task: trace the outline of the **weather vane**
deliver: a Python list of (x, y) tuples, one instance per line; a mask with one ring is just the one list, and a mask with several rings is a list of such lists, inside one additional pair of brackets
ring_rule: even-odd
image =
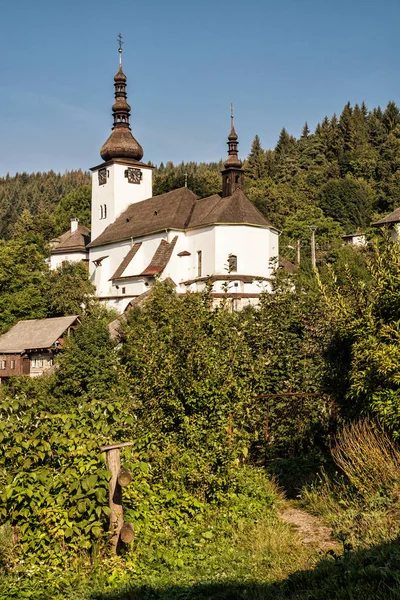
[(123, 41), (121, 33), (119, 33), (117, 39), (118, 44), (119, 46), (118, 51), (120, 56), (119, 60), (121, 66), (122, 64), (122, 46), (124, 42)]

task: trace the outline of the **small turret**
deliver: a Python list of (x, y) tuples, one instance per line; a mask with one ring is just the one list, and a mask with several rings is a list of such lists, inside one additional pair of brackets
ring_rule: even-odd
[(243, 189), (244, 183), (244, 177), (245, 171), (243, 168), (242, 163), (238, 157), (238, 137), (235, 130), (233, 108), (231, 104), (231, 129), (228, 138), (228, 157), (224, 165), (224, 170), (222, 170), (222, 197), (231, 196), (236, 189)]

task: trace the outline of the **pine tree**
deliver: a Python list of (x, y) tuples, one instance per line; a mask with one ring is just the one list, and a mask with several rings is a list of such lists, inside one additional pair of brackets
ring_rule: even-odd
[(247, 160), (246, 168), (248, 176), (252, 179), (257, 180), (262, 178), (266, 175), (267, 169), (266, 156), (264, 151), (261, 145), (260, 139), (258, 135), (256, 135), (253, 140), (250, 153)]
[(310, 131), (307, 121), (306, 121), (303, 127), (301, 137), (302, 139), (307, 138), (309, 137)]

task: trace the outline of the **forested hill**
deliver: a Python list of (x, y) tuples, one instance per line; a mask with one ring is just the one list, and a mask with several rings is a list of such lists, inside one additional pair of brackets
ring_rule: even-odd
[(0, 179), (0, 238), (9, 238), (13, 236), (15, 223), (24, 211), (28, 211), (34, 218), (38, 215), (51, 215), (61, 199), (69, 193), (90, 183), (90, 174), (81, 170), (76, 171), (67, 171), (63, 174), (52, 171), (44, 173), (39, 172), (31, 174), (23, 173), (18, 173), (14, 176), (7, 175)]
[[(312, 224), (310, 220), (318, 224), (318, 234), (327, 237), (366, 228), (375, 216), (389, 212), (400, 205), (400, 111), (394, 102), (389, 102), (383, 112), (380, 107), (369, 110), (364, 103), (352, 107), (348, 102), (339, 116), (325, 117), (312, 133), (306, 123), (298, 140), (283, 128), (274, 150), (263, 150), (259, 135), (255, 136), (245, 166), (247, 170), (246, 191), (249, 197), (274, 225), (282, 229), (290, 237), (300, 236), (306, 222)], [(50, 171), (49, 173), (21, 174), (0, 179), (0, 238), (9, 238), (18, 230), (17, 219), (51, 214), (64, 196), (91, 183), (89, 174), (81, 171), (71, 171), (61, 175)], [(160, 164), (154, 174), (154, 195), (184, 186), (186, 177), (189, 188), (200, 196), (207, 196), (221, 190), (220, 163), (182, 163), (176, 166), (172, 163)], [(66, 224), (70, 208), (75, 210), (76, 200), (65, 202), (61, 223)], [(88, 214), (89, 200), (88, 189), (85, 187), (85, 210)]]

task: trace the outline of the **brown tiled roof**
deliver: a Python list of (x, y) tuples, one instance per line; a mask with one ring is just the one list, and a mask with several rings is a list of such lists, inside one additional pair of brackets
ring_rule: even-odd
[(187, 228), (194, 228), (214, 224), (244, 224), (257, 225), (263, 227), (273, 227), (271, 225), (248, 198), (241, 189), (236, 189), (232, 195), (222, 198), (218, 195), (215, 195), (196, 201), (192, 215)]
[(388, 224), (392, 223), (396, 223), (400, 222), (400, 207), (385, 217), (378, 221), (370, 224), (373, 226), (379, 226)]
[(283, 257), (279, 257), (279, 267), (289, 272), (293, 272), (297, 271), (297, 265), (294, 264), (288, 260)]
[(135, 243), (129, 250), (127, 254), (122, 261), (110, 279), (111, 280), (117, 279), (121, 277), (131, 261), (141, 246), (141, 242), (139, 243)]
[(86, 248), (90, 241), (90, 231), (86, 226), (79, 225), (73, 233), (69, 230), (57, 238), (50, 241), (55, 244), (51, 252), (52, 254), (69, 252), (76, 251), (86, 251)]
[(153, 276), (162, 272), (167, 265), (170, 259), (178, 238), (176, 235), (170, 243), (165, 240), (161, 240), (159, 245), (154, 254), (150, 263), (147, 267), (142, 273), (142, 275)]
[(214, 224), (245, 224), (268, 228), (273, 227), (247, 197), (241, 189), (237, 189), (232, 195), (224, 198), (217, 194), (203, 199), (198, 199), (196, 195), (187, 188), (183, 187), (161, 195), (153, 197), (138, 203), (132, 204), (110, 225), (88, 247), (95, 247), (145, 235), (159, 231), (170, 229), (182, 230), (196, 228)]
[(20, 352), (27, 350), (42, 348), (51, 348), (67, 329), (76, 322), (78, 318), (76, 315), (61, 317), (20, 321), (15, 325), (6, 333), (0, 336), (0, 352), (8, 352), (13, 351)]
[(174, 229), (183, 230), (187, 225), (197, 196), (187, 188), (183, 187), (172, 191), (131, 205), (91, 243), (89, 247), (95, 247), (128, 239), (142, 236), (167, 229)]

